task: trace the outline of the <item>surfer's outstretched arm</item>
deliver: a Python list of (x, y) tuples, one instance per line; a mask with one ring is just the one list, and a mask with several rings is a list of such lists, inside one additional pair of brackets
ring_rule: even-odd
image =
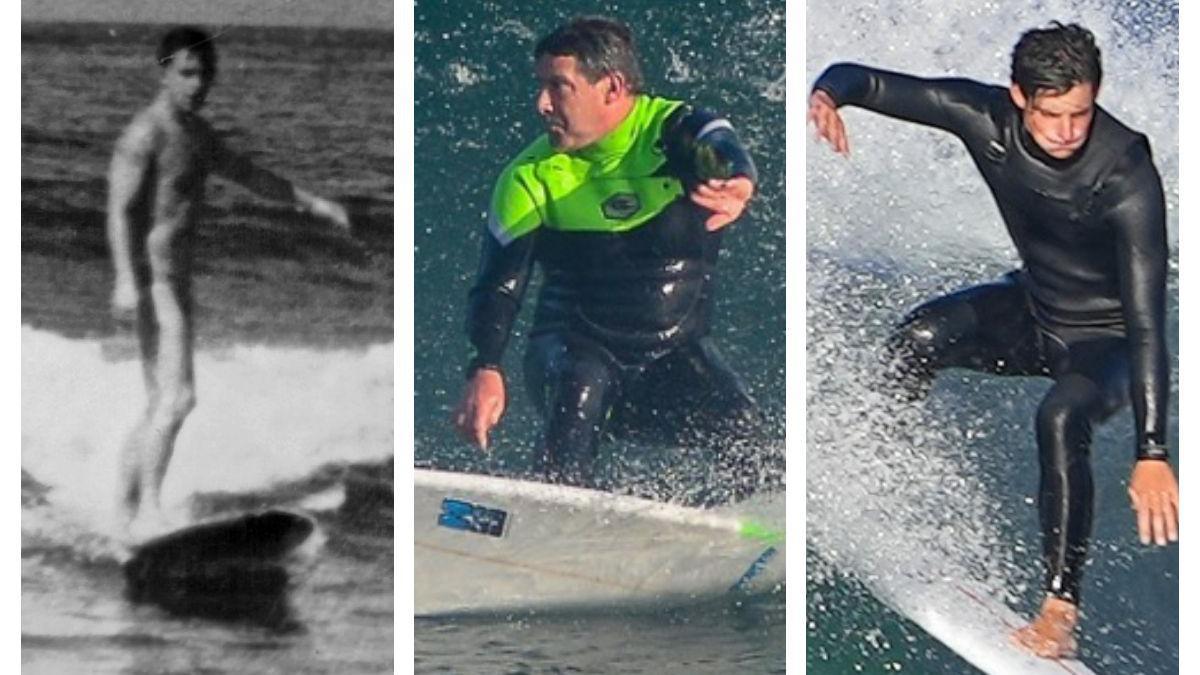
[(139, 301), (134, 258), (134, 209), (144, 192), (153, 153), (153, 125), (147, 116), (137, 116), (117, 142), (109, 168), (106, 231), (115, 275), (112, 299), (112, 310), (115, 317), (123, 321), (132, 321)]
[(296, 186), (286, 179), (254, 163), (249, 157), (231, 150), (218, 140), (209, 129), (209, 135), (213, 138), (215, 173), (269, 199), (293, 204), (302, 211), (327, 222), (342, 230), (350, 230), (349, 214), (342, 205), (311, 193)]
[(836, 152), (848, 154), (849, 146), (843, 121), (836, 108), (848, 105), (860, 107), (891, 117), (945, 130), (963, 138), (986, 132), (991, 128), (989, 108), (998, 100), (1007, 101), (1005, 89), (962, 78), (926, 79), (849, 63), (838, 63), (829, 67), (815, 82), (810, 100), (809, 119), (813, 121), (820, 136), (830, 141)]

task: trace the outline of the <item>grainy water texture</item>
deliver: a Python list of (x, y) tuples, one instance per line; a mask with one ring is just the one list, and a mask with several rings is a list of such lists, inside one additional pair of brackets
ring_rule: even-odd
[[(920, 301), (969, 285), (994, 279), (1019, 262), (988, 191), (958, 140), (949, 135), (855, 109), (843, 110), (853, 154), (845, 160), (807, 134), (807, 580), (807, 665), (810, 672), (971, 672), (971, 667), (879, 601), (894, 577), (973, 578), (1026, 617), (1040, 604), (1041, 562), (1036, 502), (1038, 466), (1033, 433), (1034, 413), (1050, 382), (1031, 378), (996, 378), (958, 371), (946, 372), (925, 404), (901, 409), (870, 390), (879, 346), (895, 322)], [(1171, 247), (1168, 311), (1168, 347), (1177, 355), (1178, 118), (1178, 4), (1097, 2), (975, 3), (870, 0), (807, 3), (806, 87), (832, 62), (853, 61), (924, 76), (957, 76), (1007, 84), (1011, 50), (1022, 30), (1057, 20), (1081, 22), (1093, 30), (1104, 53), (1104, 81), (1098, 102), (1119, 119), (1148, 135), (1166, 189)], [(1172, 673), (1178, 670), (1178, 548), (1152, 549), (1138, 544), (1126, 491), (1134, 450), (1132, 415), (1125, 410), (1096, 431), (1092, 455), (1096, 493), (1091, 562), (1084, 575), (1081, 658), (1100, 673)], [(1170, 445), (1176, 446), (1178, 381), (1174, 376)]]
[[(521, 364), (534, 287), (506, 355), (510, 399), (507, 413), (493, 438), (493, 455), (484, 456), (455, 438), (448, 421), (463, 385), (463, 368), (470, 354), (463, 327), (467, 292), (473, 280), (492, 187), (504, 164), (543, 131), (534, 111), (533, 49), (537, 39), (573, 15), (607, 14), (628, 22), (639, 41), (649, 92), (686, 100), (727, 115), (754, 155), (762, 180), (750, 211), (729, 231), (720, 263), (714, 335), (725, 356), (740, 371), (769, 416), (778, 445), (761, 451), (782, 451), (785, 362), (784, 315), (784, 141), (784, 3), (713, 1), (690, 4), (642, 1), (620, 2), (507, 3), (472, 0), (464, 2), (417, 2), (415, 13), (415, 296), (415, 455), (419, 465), (521, 476), (530, 470), (542, 427), (523, 390)], [(784, 668), (784, 593), (645, 613), (555, 614), (472, 620), (417, 621), (415, 666), (419, 672), (778, 672)], [(612, 442), (602, 448), (599, 472), (615, 489), (671, 499), (704, 485), (720, 487), (722, 477), (705, 474), (705, 458), (682, 448), (659, 448)]]
[(349, 206), (355, 233), (350, 236), (214, 178), (194, 232), (198, 406), (184, 426), (164, 488), (164, 506), (180, 521), (276, 505), (305, 510), (317, 519), (319, 531), (284, 603), (231, 620), (169, 614), (160, 608), (126, 602), (113, 521), (118, 448), (146, 401), (132, 335), (107, 319), (112, 278), (104, 232), (105, 173), (115, 140), (132, 115), (155, 96), (159, 74), (152, 56), (163, 26), (24, 24), (22, 28), (22, 447), (22, 664), (29, 673), (269, 673), (391, 673), (393, 666), (393, 564), (391, 471), (393, 446), (392, 32), (216, 27), (220, 70), (205, 113), (233, 148), (300, 185)]

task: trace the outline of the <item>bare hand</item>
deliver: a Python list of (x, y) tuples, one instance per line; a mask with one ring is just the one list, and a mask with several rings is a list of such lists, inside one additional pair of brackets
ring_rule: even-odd
[(832, 98), (825, 91), (817, 90), (811, 94), (808, 118), (814, 123), (818, 136), (827, 140), (832, 146), (835, 152), (844, 156), (848, 156), (850, 151), (844, 123)]
[(1150, 544), (1152, 539), (1156, 544), (1163, 546), (1170, 542), (1178, 541), (1178, 513), (1179, 497), (1177, 481), (1169, 463), (1159, 460), (1141, 460), (1135, 463), (1130, 482), (1129, 493), (1136, 516), (1137, 525), (1140, 541), (1144, 544)]
[(309, 207), (310, 213), (316, 217), (327, 221), (339, 229), (348, 231), (351, 227), (349, 216), (345, 208), (338, 203), (318, 197), (314, 197)]
[(750, 180), (742, 175), (727, 179), (711, 179), (697, 185), (690, 195), (691, 200), (698, 205), (714, 213), (705, 222), (707, 231), (715, 231), (736, 220), (742, 213), (753, 194), (754, 187)]
[(135, 284), (131, 282), (118, 281), (115, 286), (111, 298), (111, 314), (114, 320), (123, 325), (132, 324), (136, 318), (139, 301), (139, 295)]
[(505, 409), (506, 403), (506, 395), (503, 377), (497, 370), (480, 367), (469, 381), (455, 412), (453, 422), (460, 437), (486, 451), (488, 447), (488, 433), (499, 421)]

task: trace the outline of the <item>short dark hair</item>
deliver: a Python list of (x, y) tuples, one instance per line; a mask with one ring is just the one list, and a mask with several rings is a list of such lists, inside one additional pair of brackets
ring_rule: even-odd
[(1090, 31), (1075, 23), (1064, 25), (1056, 21), (1046, 28), (1029, 30), (1021, 36), (1013, 51), (1011, 79), (1026, 97), (1031, 99), (1042, 89), (1058, 94), (1064, 93), (1077, 84), (1090, 83), (1098, 90), (1102, 75), (1100, 52)]
[(535, 60), (545, 55), (574, 57), (585, 77), (593, 83), (603, 76), (614, 72), (622, 75), (631, 93), (639, 93), (644, 85), (635, 42), (632, 33), (626, 25), (614, 19), (596, 16), (575, 18), (557, 28), (538, 42), (534, 51)]
[(160, 67), (166, 67), (174, 55), (181, 50), (185, 49), (197, 55), (201, 62), (204, 69), (210, 74), (214, 73), (216, 69), (216, 53), (213, 41), (209, 34), (201, 29), (189, 26), (175, 27), (167, 32), (161, 40), (156, 53), (157, 61)]

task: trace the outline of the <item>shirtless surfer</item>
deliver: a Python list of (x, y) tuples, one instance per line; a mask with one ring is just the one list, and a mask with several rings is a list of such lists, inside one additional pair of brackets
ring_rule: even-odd
[(1045, 375), (1055, 380), (1036, 412), (1036, 435), (1041, 471), (1039, 504), (1045, 566), (1044, 599), (1040, 616), (1013, 636), (1020, 645), (1044, 657), (1062, 657), (1074, 651), (1081, 583), (1091, 528), (1093, 488), (1089, 457), (1093, 428), (1124, 407), (1131, 406), (1137, 436), (1128, 488), (1141, 542), (1165, 545), (1178, 539), (1178, 487), (1166, 448), (1170, 369), (1165, 336), (1167, 247), (1164, 194), (1146, 137), (1120, 123), (1096, 103), (1101, 81), (1100, 53), (1092, 34), (1081, 26), (1056, 24), (1024, 33), (1013, 51), (1010, 87), (992, 86), (961, 78), (925, 79), (848, 63), (831, 65), (815, 82), (808, 112), (818, 131), (839, 153), (848, 154), (849, 145), (839, 106), (851, 105), (947, 131), (959, 137), (991, 190), (1023, 265), (997, 281), (970, 287), (925, 303), (909, 313), (888, 344), (897, 376), (907, 398), (923, 397), (937, 371), (957, 366), (1005, 375)]
[(211, 38), (199, 29), (184, 27), (170, 30), (162, 39), (156, 55), (161, 71), (160, 91), (154, 101), (134, 117), (116, 144), (109, 172), (107, 231), (115, 273), (111, 310), (119, 322), (134, 322), (138, 336), (148, 400), (143, 415), (129, 435), (121, 452), (119, 508), (130, 537), (136, 540), (162, 532), (167, 526), (160, 507), (160, 489), (181, 424), (194, 406), (191, 274), (192, 240), (196, 214), (203, 199), (205, 178), (211, 172), (240, 184), (265, 197), (294, 204), (299, 209), (347, 231), (351, 224), (343, 206), (305, 192), (226, 147), (199, 113), (216, 73), (216, 54)]

